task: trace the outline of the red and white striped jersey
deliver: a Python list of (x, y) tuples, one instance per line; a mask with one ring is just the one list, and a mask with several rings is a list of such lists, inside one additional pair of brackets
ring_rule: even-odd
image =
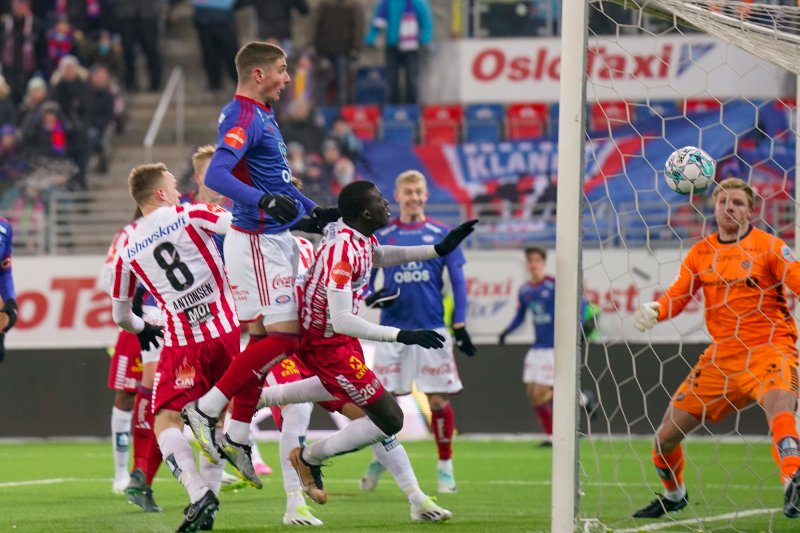
[(118, 231), (114, 237), (108, 249), (107, 253), (98, 281), (97, 288), (111, 295), (113, 286), (115, 265), (118, 257), (120, 249), (126, 245), (130, 234), (135, 228), (139, 219), (125, 226)]
[(314, 258), (315, 253), (313, 245), (310, 241), (302, 237), (293, 236), (300, 250), (297, 274), (299, 280), (304, 279), (302, 278), (310, 268)]
[(338, 221), (326, 226), (324, 238), (316, 254), (303, 286), (300, 316), (302, 328), (309, 333), (327, 337), (336, 335), (333, 331), (328, 306), (327, 287), (342, 290), (351, 290), (353, 297), (353, 314), (357, 315), (363, 296), (364, 289), (368, 285), (373, 265), (373, 250), (379, 244), (375, 236), (366, 237), (342, 222)]
[(129, 235), (127, 244), (121, 249), (116, 262), (112, 298), (127, 299), (133, 296), (137, 277), (143, 283), (164, 313), (166, 322), (164, 342), (166, 346), (184, 346), (219, 337), (238, 328), (239, 322), (235, 311), (233, 297), (221, 257), (212, 237), (213, 233), (224, 233), (230, 225), (232, 215), (222, 208), (209, 204), (192, 204), (160, 208), (139, 220), (137, 226)]

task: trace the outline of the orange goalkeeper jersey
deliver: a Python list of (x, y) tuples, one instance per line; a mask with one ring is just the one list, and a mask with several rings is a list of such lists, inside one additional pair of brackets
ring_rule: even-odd
[(719, 354), (737, 352), (767, 343), (794, 344), (797, 338), (797, 329), (786, 302), (785, 287), (800, 295), (800, 264), (795, 259), (790, 248), (780, 239), (761, 230), (752, 227), (740, 241), (732, 243), (720, 242), (716, 232), (691, 248), (681, 265), (679, 273), (675, 281), (658, 301), (660, 305), (659, 320), (673, 317), (682, 311), (697, 290), (702, 288), (704, 300), (706, 325)]

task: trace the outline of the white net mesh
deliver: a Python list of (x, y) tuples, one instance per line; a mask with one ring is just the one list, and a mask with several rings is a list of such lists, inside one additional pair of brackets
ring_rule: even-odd
[[(615, 2), (642, 15), (648, 14), (678, 22), (688, 23), (699, 30), (724, 40), (735, 42), (741, 48), (783, 67), (792, 72), (800, 74), (800, 11), (797, 6), (774, 5), (770, 3), (743, 2), (723, 0), (615, 0)], [(602, 6), (603, 2), (597, 2), (597, 6)]]
[(673, 149), (689, 145), (702, 147), (717, 160), (717, 180), (736, 176), (749, 182), (758, 194), (754, 225), (794, 245), (795, 102), (793, 73), (800, 68), (797, 31), (800, 14), (797, 7), (733, 2), (655, 0), (648, 2), (591, 2), (587, 90), (585, 212), (583, 246), (584, 287), (586, 296), (600, 310), (598, 337), (588, 342), (582, 358), (582, 388), (594, 391), (601, 400), (594, 419), (584, 423), (580, 462), (581, 490), (578, 531), (794, 531), (800, 524), (783, 516), (784, 490), (771, 454), (772, 442), (763, 410), (756, 404), (734, 410), (719, 424), (704, 420), (683, 442), (685, 485), (690, 495), (687, 508), (651, 520), (631, 517), (665, 490), (653, 465), (652, 438), (672, 397), (711, 340), (705, 325), (700, 291), (681, 314), (643, 334), (633, 328), (633, 315), (639, 303), (657, 299), (673, 281), (687, 252), (701, 237), (716, 230), (710, 191), (685, 197), (668, 189), (663, 174), (664, 163)]

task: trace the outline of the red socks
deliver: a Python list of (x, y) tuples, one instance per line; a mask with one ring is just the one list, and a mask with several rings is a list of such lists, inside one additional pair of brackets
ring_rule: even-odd
[(299, 336), (290, 334), (271, 334), (265, 338), (254, 339), (243, 352), (234, 358), (232, 363), (215, 386), (227, 397), (235, 399), (231, 413), (232, 419), (248, 423), (252, 420), (264, 382), (266, 374), (273, 365), (280, 361), (282, 357), (297, 353), (299, 349)]
[(535, 406), (536, 412), (543, 430), (547, 436), (552, 436), (553, 414), (553, 410), (552, 401)]
[(152, 410), (152, 390), (144, 387), (140, 386), (135, 397), (134, 414), (132, 425), (134, 456), (134, 464), (133, 469), (141, 469), (145, 474), (148, 486), (152, 483), (162, 459), (160, 450), (153, 431), (154, 423), (154, 414)]
[(442, 410), (432, 410), (431, 415), (431, 428), (438, 448), (439, 460), (449, 460), (452, 455), (452, 438), (454, 431), (454, 414), (451, 406), (448, 402)]

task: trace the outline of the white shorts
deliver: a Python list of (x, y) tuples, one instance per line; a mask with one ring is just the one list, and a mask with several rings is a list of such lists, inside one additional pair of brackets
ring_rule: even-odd
[(299, 258), (299, 247), (289, 231), (285, 231), (277, 234), (250, 234), (232, 228), (227, 232), (224, 242), (224, 257), (238, 315), (241, 321), (253, 321), (260, 318), (265, 325), (294, 320), (298, 320), (298, 311), (295, 283)]
[(456, 367), (451, 336), (446, 328), (440, 328), (435, 330), (445, 337), (445, 346), (440, 349), (426, 349), (419, 346), (411, 346), (399, 343), (379, 342), (376, 346), (372, 370), (380, 380), (386, 390), (395, 395), (409, 394), (412, 390), (412, 382), (415, 382), (418, 390), (425, 393), (446, 393), (453, 394), (461, 391), (463, 387)]
[(552, 386), (554, 382), (554, 350), (547, 348), (533, 348), (528, 351), (524, 361), (523, 383), (534, 383)]

